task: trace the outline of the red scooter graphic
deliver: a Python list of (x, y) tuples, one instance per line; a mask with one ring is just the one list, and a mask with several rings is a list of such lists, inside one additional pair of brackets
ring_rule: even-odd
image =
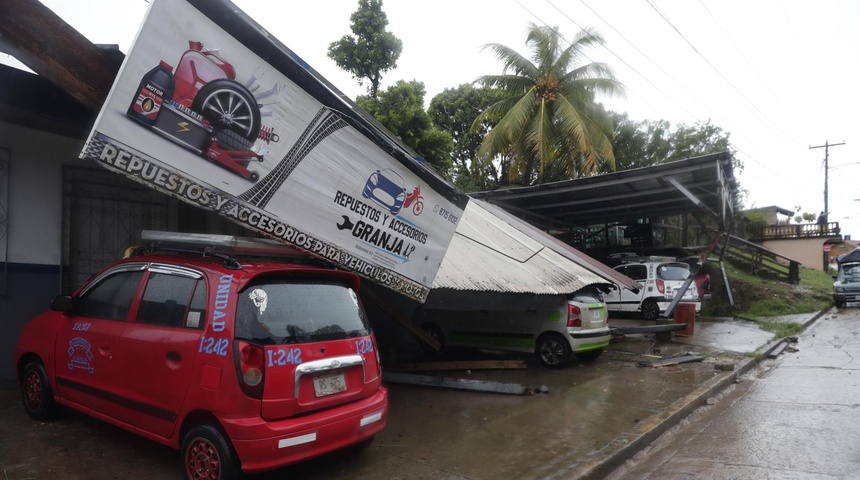
[(420, 193), (420, 184), (409, 194), (408, 193), (404, 202), (404, 208), (409, 208), (411, 204), (414, 216), (419, 216), (423, 211), (424, 207), (423, 198)]
[(234, 67), (213, 50), (206, 50), (201, 42), (189, 41), (189, 49), (184, 52), (175, 71), (164, 60), (142, 78), (137, 95), (128, 108), (127, 115), (176, 143), (254, 182), (259, 179), (259, 173), (247, 169), (251, 160), (263, 162), (263, 155), (253, 150), (254, 142), (259, 139), (266, 143), (278, 141), (278, 136), (269, 128), (262, 125), (260, 107), (249, 89), (237, 81)]

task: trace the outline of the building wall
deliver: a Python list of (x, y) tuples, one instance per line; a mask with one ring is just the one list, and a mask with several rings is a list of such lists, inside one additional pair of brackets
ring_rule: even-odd
[(27, 320), (48, 308), (50, 300), (60, 293), (61, 278), (62, 186), (62, 164), (84, 164), (77, 157), (84, 139), (74, 139), (0, 122), (0, 147), (10, 152), (8, 204), (8, 221), (6, 259), (6, 289), (0, 300), (0, 387), (14, 382), (13, 351), (19, 332)]
[(826, 261), (827, 257), (823, 249), (824, 244), (836, 241), (840, 241), (841, 237), (817, 237), (813, 238), (776, 240), (767, 240), (761, 243), (763, 247), (778, 253), (784, 256), (797, 261), (804, 267), (821, 271), (825, 270)]

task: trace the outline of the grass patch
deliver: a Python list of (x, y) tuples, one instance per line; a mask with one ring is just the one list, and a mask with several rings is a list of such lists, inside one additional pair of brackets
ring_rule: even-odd
[(726, 273), (729, 278), (734, 305), (730, 305), (719, 271), (711, 273), (713, 294), (713, 299), (703, 305), (703, 314), (715, 316), (736, 315), (751, 318), (817, 312), (832, 306), (832, 277), (826, 272), (803, 268), (800, 269), (800, 281), (798, 285), (789, 284), (781, 281), (759, 277), (751, 274), (726, 262)]
[(774, 333), (775, 337), (781, 339), (797, 335), (803, 331), (803, 325), (797, 323), (791, 322), (755, 321), (764, 330)]

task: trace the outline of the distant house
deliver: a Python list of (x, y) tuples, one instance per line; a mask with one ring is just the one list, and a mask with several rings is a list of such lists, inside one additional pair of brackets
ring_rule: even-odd
[[(765, 220), (768, 225), (784, 225), (790, 223), (791, 220), (795, 212), (778, 206), (768, 206), (747, 210), (750, 212), (760, 212), (766, 215)], [(780, 215), (785, 217), (781, 219)]]
[[(759, 214), (764, 214), (764, 219), (757, 218), (746, 226), (746, 235), (750, 241), (758, 243), (765, 248), (784, 256), (798, 261), (802, 266), (807, 268), (826, 271), (830, 255), (836, 255), (842, 250), (843, 240), (838, 222), (792, 224), (791, 219), (795, 212), (778, 206), (770, 206), (747, 210)], [(845, 246), (844, 250), (849, 251), (851, 247)]]

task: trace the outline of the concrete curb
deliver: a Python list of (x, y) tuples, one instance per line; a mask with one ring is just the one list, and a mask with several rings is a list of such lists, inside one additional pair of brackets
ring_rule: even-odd
[[(684, 397), (671, 404), (667, 409), (651, 418), (636, 431), (632, 433), (633, 439), (605, 458), (585, 465), (573, 479), (580, 480), (601, 480), (620, 467), (637, 453), (652, 443), (664, 433), (676, 425), (695, 410), (706, 404), (708, 398), (713, 397), (759, 363), (783, 341), (779, 339), (771, 342), (758, 349), (753, 357), (743, 359), (736, 369), (714, 378)], [(804, 330), (826, 313), (833, 309), (828, 309), (817, 312), (801, 324)]]

